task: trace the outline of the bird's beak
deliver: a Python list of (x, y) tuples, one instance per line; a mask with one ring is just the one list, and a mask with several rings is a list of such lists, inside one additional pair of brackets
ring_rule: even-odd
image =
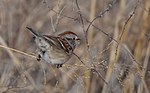
[(78, 39), (76, 39), (75, 43), (77, 44), (75, 45), (79, 45), (81, 42), (79, 41), (81, 41), (78, 37)]

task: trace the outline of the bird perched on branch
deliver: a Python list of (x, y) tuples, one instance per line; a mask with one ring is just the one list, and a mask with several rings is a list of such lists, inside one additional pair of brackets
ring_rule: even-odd
[(42, 59), (51, 64), (52, 64), (56, 65), (57, 68), (62, 67), (62, 65), (70, 59), (72, 55), (74, 50), (79, 43), (80, 45), (80, 40), (76, 34), (74, 32), (68, 31), (61, 33), (56, 36), (50, 35), (42, 35), (40, 34), (36, 31), (29, 27), (26, 27), (28, 30), (29, 31), (33, 34), (35, 43), (37, 44), (39, 52), (38, 50), (38, 56), (37, 60), (40, 61)]

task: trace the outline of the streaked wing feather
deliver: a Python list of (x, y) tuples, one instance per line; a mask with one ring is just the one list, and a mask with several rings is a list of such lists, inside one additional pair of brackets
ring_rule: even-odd
[[(56, 37), (48, 35), (43, 35), (45, 39), (48, 43), (57, 47), (60, 49), (62, 49), (61, 43), (59, 41)], [(53, 42), (56, 41), (58, 42)]]
[[(47, 41), (51, 44), (56, 46), (57, 48), (62, 49), (68, 53), (71, 52), (69, 51), (73, 49), (72, 48), (67, 41), (59, 37), (50, 36), (48, 35), (44, 35), (44, 38), (48, 40)], [(53, 42), (56, 41), (58, 42)]]

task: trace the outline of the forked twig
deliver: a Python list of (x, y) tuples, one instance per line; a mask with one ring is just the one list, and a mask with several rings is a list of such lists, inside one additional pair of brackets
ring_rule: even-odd
[(136, 5), (133, 10), (130, 14), (126, 21), (125, 22), (123, 26), (122, 32), (121, 32), (118, 43), (119, 43), (118, 45), (117, 43), (115, 55), (115, 59), (116, 59), (119, 46), (120, 42), (124, 33), (126, 29), (126, 27), (131, 18), (134, 16), (135, 12), (135, 11), (137, 8), (139, 1), (140, 0), (138, 0)]
[[(102, 30), (104, 29), (99, 28), (93, 24), (91, 24), (93, 27), (100, 31), (105, 35), (107, 36), (118, 44), (118, 41), (116, 40), (111, 36), (107, 33), (105, 32), (107, 31)], [(83, 17), (89, 24), (90, 22), (90, 21), (84, 17)]]
[[(114, 39), (112, 36), (110, 36), (109, 34), (104, 31), (105, 31), (99, 28), (93, 24), (90, 25), (92, 26), (103, 33), (104, 35), (108, 36), (111, 39), (114, 41), (118, 44), (118, 41)], [(78, 18), (71, 17), (66, 15), (67, 15), (61, 14), (62, 16), (70, 19), (74, 21), (78, 21), (79, 22)], [(57, 11), (55, 11), (56, 10), (50, 9), (50, 7), (47, 5), (47, 2), (45, 0), (43, 2), (47, 7), (51, 11), (53, 11), (54, 13), (59, 14)], [(82, 20), (84, 19), (86, 22), (91, 23), (88, 19), (85, 18), (85, 17), (82, 15)], [(106, 13), (106, 11), (102, 13), (100, 13), (104, 15)], [(86, 39), (88, 38), (86, 37), (87, 35), (85, 35)], [(88, 44), (87, 39), (86, 42)], [(83, 21), (80, 21), (83, 22)], [(89, 47), (89, 46), (87, 45)], [(79, 5), (78, 5), (79, 6)], [(79, 8), (79, 7), (78, 7)], [(108, 12), (108, 11), (107, 11)], [(102, 16), (102, 15), (101, 15)], [(88, 29), (87, 29), (88, 30)], [(86, 32), (86, 31), (85, 31)]]
[(137, 5), (139, 4), (136, 4), (135, 8), (133, 10), (130, 14), (127, 20), (125, 21), (122, 32), (121, 33), (119, 39), (119, 41), (121, 41), (123, 34), (125, 31), (127, 25), (129, 21), (133, 16), (135, 13), (136, 8), (137, 10)]
[(83, 62), (79, 56), (74, 53), (72, 54), (75, 55), (79, 60), (85, 67), (93, 72), (96, 72), (99, 77), (108, 85), (107, 81), (106, 81), (99, 71), (98, 72), (95, 68), (89, 67)]
[(78, 0), (75, 0), (76, 5), (78, 10), (79, 18), (80, 16), (81, 23), (85, 37), (85, 40), (87, 47), (89, 53), (89, 45), (87, 35), (85, 29), (83, 18), (82, 14), (81, 13), (80, 6), (79, 8)]
[(78, 0), (74, 0), (76, 1), (76, 5), (78, 10), (78, 14), (79, 14), (82, 26), (83, 30), (84, 33), (85, 31), (84, 23), (83, 19), (80, 8), (78, 2)]
[[(49, 11), (53, 11), (54, 13), (59, 14), (58, 12), (53, 9), (51, 9), (47, 3), (48, 2), (44, 0), (43, 2), (44, 6), (45, 4), (46, 6), (49, 10)], [(72, 17), (62, 14), (61, 15), (63, 16), (70, 19), (75, 21), (79, 19)]]
[[(94, 24), (93, 23), (96, 19), (100, 18), (106, 13), (111, 10), (109, 9), (112, 9), (113, 5), (116, 4), (117, 0), (113, 0), (109, 5), (108, 3), (108, 6), (104, 11), (100, 12), (100, 14), (93, 19), (88, 26), (85, 32), (87, 34), (85, 35), (87, 36), (90, 26)], [(105, 35), (110, 36), (107, 34), (103, 31), (102, 31)], [(88, 45), (88, 41), (87, 37), (86, 37), (87, 43)], [(94, 25), (94, 27), (95, 27), (95, 26)], [(112, 38), (111, 37), (111, 39), (112, 39)]]

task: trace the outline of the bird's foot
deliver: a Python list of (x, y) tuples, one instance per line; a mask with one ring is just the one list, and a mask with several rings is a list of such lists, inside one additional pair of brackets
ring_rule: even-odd
[(58, 68), (62, 67), (63, 64), (56, 64), (57, 69)]
[(37, 61), (41, 61), (41, 55), (39, 55), (38, 54)]

